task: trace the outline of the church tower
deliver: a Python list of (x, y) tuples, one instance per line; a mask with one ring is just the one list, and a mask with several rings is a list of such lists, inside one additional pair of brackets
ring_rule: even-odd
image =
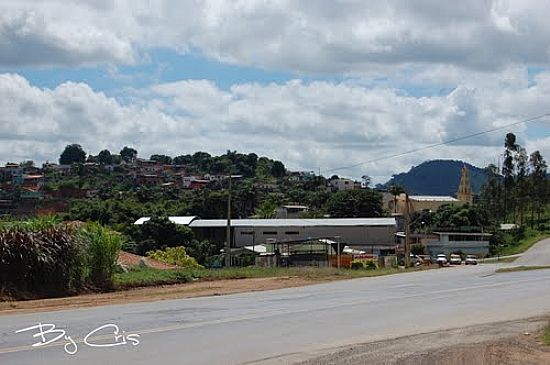
[(469, 203), (471, 205), (473, 201), (473, 197), (472, 192), (470, 181), (469, 171), (466, 165), (463, 165), (460, 182), (457, 194), (457, 199), (465, 203)]

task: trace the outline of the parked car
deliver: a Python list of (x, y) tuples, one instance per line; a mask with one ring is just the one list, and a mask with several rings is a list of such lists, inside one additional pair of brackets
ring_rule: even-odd
[(450, 255), (450, 259), (449, 261), (451, 265), (460, 265), (462, 264), (462, 260), (460, 255), (456, 254), (452, 254)]
[(447, 258), (445, 254), (438, 254), (436, 258), (436, 263), (440, 266), (446, 265), (448, 263)]
[(477, 257), (474, 255), (467, 255), (465, 261), (465, 265), (477, 265)]
[(419, 258), (422, 259), (422, 264), (425, 265), (431, 265), (433, 263), (432, 258), (430, 255), (418, 255)]

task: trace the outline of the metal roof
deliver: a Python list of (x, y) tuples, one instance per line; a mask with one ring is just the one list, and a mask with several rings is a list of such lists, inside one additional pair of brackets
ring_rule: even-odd
[[(335, 218), (331, 219), (235, 219), (231, 220), (231, 227), (300, 227), (323, 226), (395, 226), (396, 222), (395, 218)], [(227, 224), (227, 220), (223, 219), (207, 220), (198, 219), (191, 222), (189, 226), (194, 228), (203, 227), (225, 227)]]
[[(188, 225), (194, 220), (198, 218), (197, 216), (171, 216), (173, 217), (168, 217), (170, 221), (171, 221), (176, 224), (187, 225)], [(136, 225), (140, 225), (151, 219), (150, 217), (142, 217), (137, 220), (134, 224)]]
[(459, 202), (459, 200), (453, 197), (449, 196), (438, 196), (418, 195), (412, 195), (408, 197), (410, 200), (423, 201), (439, 201), (443, 202), (444, 201), (455, 202)]

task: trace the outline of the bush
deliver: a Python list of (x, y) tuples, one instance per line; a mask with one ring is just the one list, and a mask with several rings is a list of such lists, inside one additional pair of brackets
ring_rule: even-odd
[(377, 269), (377, 265), (376, 264), (373, 260), (369, 260), (365, 265), (365, 269), (370, 270), (375, 270)]
[(85, 247), (85, 274), (90, 284), (98, 288), (105, 289), (109, 289), (113, 287), (113, 279), (117, 264), (118, 252), (122, 247), (124, 243), (124, 237), (118, 233), (107, 229), (96, 223), (89, 223), (79, 230), (78, 235)]
[(372, 260), (370, 260), (366, 262), (357, 260), (353, 260), (351, 263), (351, 269), (356, 270), (374, 270), (378, 269), (376, 263)]
[(141, 225), (133, 226), (129, 229), (129, 233), (135, 243), (135, 253), (142, 255), (151, 250), (160, 249), (167, 247), (175, 247), (187, 244), (192, 240), (193, 234), (190, 228), (173, 223), (166, 217), (155, 216)]
[(218, 255), (220, 252), (220, 248), (216, 246), (216, 244), (209, 242), (211, 241), (205, 240), (201, 241), (194, 239), (186, 246), (186, 250), (188, 254), (197, 260), (200, 265), (207, 265), (208, 261), (210, 257)]
[(178, 247), (170, 247), (163, 250), (157, 250), (148, 252), (147, 256), (151, 258), (165, 263), (174, 265), (178, 266), (182, 268), (203, 268), (203, 266), (199, 265), (195, 259), (187, 254), (185, 249), (182, 245)]

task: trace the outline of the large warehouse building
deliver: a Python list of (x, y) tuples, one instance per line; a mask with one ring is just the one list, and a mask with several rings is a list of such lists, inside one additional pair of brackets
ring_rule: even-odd
[[(268, 242), (288, 242), (324, 238), (340, 241), (342, 244), (374, 254), (393, 254), (395, 250), (395, 234), (397, 230), (395, 218), (363, 218), (341, 219), (334, 218), (332, 219), (237, 219), (231, 220), (231, 247), (241, 247), (262, 244)], [(205, 239), (222, 246), (226, 239), (227, 220), (221, 219), (209, 220), (196, 217), (169, 217), (175, 224), (185, 224), (193, 230), (198, 239)], [(134, 224), (143, 224), (148, 218), (141, 218)]]

